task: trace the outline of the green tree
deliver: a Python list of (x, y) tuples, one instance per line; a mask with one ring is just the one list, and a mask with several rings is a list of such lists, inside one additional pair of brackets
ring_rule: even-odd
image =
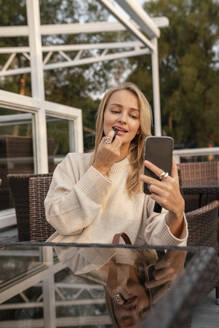
[[(164, 132), (174, 137), (177, 144), (183, 144), (188, 147), (199, 146), (207, 146), (210, 135), (219, 140), (218, 120), (219, 118), (218, 84), (219, 80), (218, 71), (218, 67), (215, 61), (215, 46), (218, 41), (219, 33), (218, 27), (219, 19), (219, 1), (209, 0), (202, 1), (198, 0), (149, 0), (143, 6), (151, 16), (165, 16), (169, 18), (169, 27), (161, 30), (161, 36), (159, 40), (159, 57), (162, 127)], [(150, 57), (145, 56), (131, 59), (131, 63), (136, 65), (136, 69), (129, 75), (128, 80), (136, 83), (142, 90), (152, 104), (152, 77)]]

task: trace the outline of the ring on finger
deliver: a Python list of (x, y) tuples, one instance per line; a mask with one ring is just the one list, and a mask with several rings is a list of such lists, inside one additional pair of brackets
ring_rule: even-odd
[(111, 144), (111, 138), (109, 136), (105, 136), (104, 140), (105, 144)]
[(114, 295), (113, 298), (116, 303), (120, 305), (122, 305), (124, 303), (122, 298), (121, 297), (120, 293), (118, 293)]
[(161, 181), (169, 176), (168, 172), (163, 171), (160, 175), (159, 178)]

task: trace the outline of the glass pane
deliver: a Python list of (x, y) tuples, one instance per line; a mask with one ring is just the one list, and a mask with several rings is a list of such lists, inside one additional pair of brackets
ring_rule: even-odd
[(32, 140), (32, 114), (20, 112), (9, 109), (0, 108), (0, 177), (1, 181), (0, 192), (0, 210), (2, 210), (14, 207), (13, 204), (12, 197), (10, 193), (8, 180), (7, 176), (10, 174), (30, 174), (34, 173), (33, 147)]
[[(167, 248), (157, 247), (153, 249), (148, 247), (132, 248), (123, 246), (117, 247), (98, 245), (74, 246), (73, 244), (63, 245), (56, 244), (55, 251), (50, 247), (43, 246), (44, 256), (40, 256), (39, 248), (27, 244), (22, 246), (16, 245), (5, 245), (0, 252), (1, 279), (0, 292), (0, 326), (7, 326), (7, 321), (14, 321), (15, 326), (19, 326), (19, 321), (24, 320), (27, 327), (35, 327), (38, 319), (38, 325), (43, 327), (43, 317), (49, 318), (48, 308), (54, 313), (58, 327), (136, 327), (144, 320), (149, 320), (151, 315), (159, 309), (159, 305), (168, 296), (170, 302), (181, 304), (172, 298), (177, 293), (187, 301), (191, 303), (187, 308), (187, 312), (177, 313), (177, 321), (181, 316), (185, 321), (192, 312), (192, 301), (196, 302), (195, 295), (199, 296), (200, 290), (203, 290), (203, 297), (207, 292), (206, 285), (210, 283), (211, 278), (207, 272), (216, 270), (212, 263), (216, 263), (216, 251), (209, 248), (193, 249)], [(46, 284), (47, 302), (46, 307), (43, 301), (43, 279), (47, 279)], [(186, 294), (189, 289), (193, 297)], [(162, 316), (162, 305), (158, 314)], [(205, 278), (201, 279), (204, 272)], [(173, 311), (172, 306), (168, 311)], [(167, 327), (164, 322), (162, 327)]]
[(75, 147), (74, 142), (74, 135), (73, 126), (74, 122), (64, 119), (47, 116), (47, 124), (48, 146), (49, 168), (50, 173), (51, 171), (52, 173), (58, 163), (63, 159), (68, 152), (73, 151)]
[(3, 269), (0, 273), (0, 289), (3, 289), (7, 284), (7, 283), (11, 282), (25, 274), (29, 273), (36, 269), (37, 267), (42, 266), (41, 257), (41, 250), (37, 247), (24, 247), (20, 246), (20, 247), (13, 246), (11, 247), (5, 247), (2, 249), (0, 249), (0, 262)]

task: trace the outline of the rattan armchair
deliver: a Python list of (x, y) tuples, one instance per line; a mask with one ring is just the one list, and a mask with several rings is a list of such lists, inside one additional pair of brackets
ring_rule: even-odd
[(18, 233), (18, 237), (19, 241), (28, 241), (31, 239), (30, 232), (30, 220), (29, 213), (30, 209), (29, 202), (29, 182), (31, 177), (47, 177), (51, 179), (52, 174), (24, 174), (8, 175), (8, 179), (10, 188), (13, 196), (14, 205), (16, 213), (17, 221)]
[(52, 175), (47, 176), (40, 176), (30, 177), (29, 182), (29, 202), (30, 236), (30, 240), (35, 241), (42, 242), (49, 238), (55, 230), (46, 220), (45, 213), (44, 202), (52, 179)]
[(151, 310), (139, 326), (139, 328), (147, 327), (154, 328), (182, 328), (189, 327), (188, 323), (194, 308), (204, 297), (208, 292), (209, 282), (215, 279), (216, 275), (219, 275), (218, 269), (218, 257), (215, 249), (211, 248), (202, 248), (191, 260), (185, 269), (158, 303), (153, 306)]
[(210, 161), (206, 162), (194, 162), (182, 163), (178, 164), (178, 167), (180, 171), (180, 176), (182, 184), (186, 181), (193, 181), (201, 179), (205, 180), (210, 179), (219, 179), (219, 161)]
[(217, 247), (217, 225), (218, 215), (219, 201), (215, 200), (207, 205), (195, 210), (186, 213), (186, 217), (188, 222), (189, 233), (188, 244), (190, 246), (210, 246)]
[[(188, 246), (206, 246), (217, 247), (218, 244), (217, 237), (218, 211), (219, 207), (219, 201), (215, 200), (209, 204), (193, 211), (187, 212), (186, 216), (188, 223), (189, 235), (188, 242)], [(216, 286), (216, 303), (219, 304), (219, 273), (212, 282), (210, 289)]]
[[(180, 185), (182, 189), (186, 185), (192, 186), (198, 182), (201, 186), (202, 181), (205, 184), (207, 180), (209, 183), (216, 180), (219, 180), (219, 161), (209, 161), (207, 162), (196, 162), (182, 163), (178, 164), (178, 168), (180, 180)], [(217, 199), (217, 194), (208, 194), (202, 195), (202, 204), (200, 205), (200, 194), (186, 194), (182, 196), (184, 196), (185, 202), (185, 208), (186, 212), (194, 210), (198, 208), (203, 205), (205, 205), (210, 202)]]

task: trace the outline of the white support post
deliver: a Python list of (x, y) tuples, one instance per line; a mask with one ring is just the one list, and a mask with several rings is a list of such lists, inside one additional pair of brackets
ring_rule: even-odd
[[(27, 10), (27, 15), (29, 31), (30, 59), (31, 57), (31, 77), (32, 97), (37, 99), (44, 100), (44, 81), (43, 70), (42, 49), (41, 42), (40, 21), (40, 17), (39, 0), (26, 0)], [(36, 115), (36, 120), (38, 122), (35, 126), (33, 138), (34, 142), (33, 146), (35, 157), (34, 155), (35, 166), (37, 173), (48, 173), (48, 162), (47, 141), (46, 120), (46, 116), (44, 108), (40, 108), (39, 112)]]
[[(54, 273), (51, 272), (51, 273), (48, 277), (44, 279), (42, 283), (43, 293), (43, 301), (44, 321), (44, 328), (55, 328), (56, 326), (56, 315), (55, 294), (55, 282)], [(53, 265), (53, 248), (51, 247), (44, 247), (43, 250), (43, 261), (47, 263), (49, 267), (50, 266)]]
[[(41, 40), (40, 23), (40, 13), (39, 0), (26, 0), (27, 10), (27, 15), (29, 31), (30, 59), (31, 57), (31, 75), (32, 97), (40, 100), (44, 100), (44, 87), (43, 64)], [(41, 105), (39, 110), (35, 115), (33, 133), (33, 141), (35, 167), (36, 167), (38, 173), (48, 173), (48, 161), (47, 140), (46, 117), (45, 107), (44, 109)], [(44, 319), (44, 328), (52, 328), (56, 327), (55, 297), (54, 278), (54, 273), (50, 277), (43, 280), (43, 297)], [(44, 250), (43, 261), (52, 258), (52, 248)]]
[(82, 119), (82, 115), (81, 115), (75, 120), (74, 121), (74, 128), (75, 144), (75, 152), (79, 152), (82, 153), (83, 151), (83, 130)]
[(27, 3), (27, 14), (29, 30), (29, 40), (31, 59), (31, 69), (32, 73), (31, 76), (32, 96), (40, 99), (44, 101), (44, 83), (43, 70), (42, 49), (41, 42), (40, 21), (39, 0), (27, 0), (26, 5)]
[(154, 133), (157, 137), (162, 135), (161, 126), (161, 122), (160, 103), (160, 97), (159, 78), (159, 70), (158, 51), (157, 38), (152, 38), (152, 42), (154, 46), (154, 50), (152, 52), (152, 73), (153, 89), (153, 93), (154, 113)]
[(74, 121), (71, 120), (70, 119), (68, 124), (69, 126), (69, 151), (71, 152), (75, 152), (75, 136), (74, 125)]

